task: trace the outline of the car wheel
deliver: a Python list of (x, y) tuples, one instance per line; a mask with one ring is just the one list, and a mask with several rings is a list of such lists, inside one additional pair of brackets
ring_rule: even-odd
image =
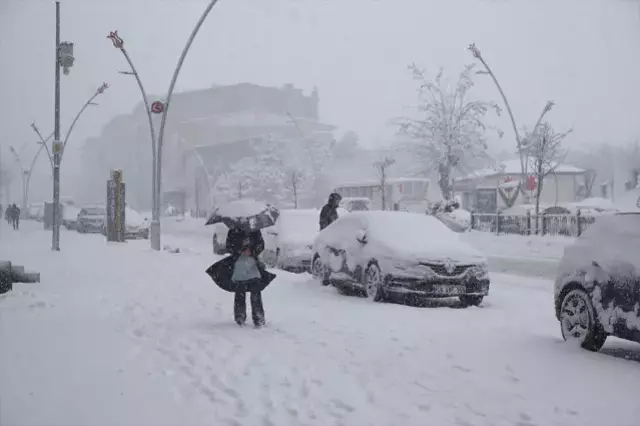
[(599, 323), (595, 314), (595, 310), (588, 294), (583, 289), (575, 289), (566, 294), (562, 301), (559, 318), (560, 320), (562, 335), (565, 341), (572, 341), (579, 344), (582, 348), (596, 352), (600, 350), (606, 341), (607, 335), (604, 331)]
[(384, 294), (384, 280), (381, 271), (377, 264), (373, 263), (374, 264), (370, 264), (365, 272), (364, 281), (364, 287), (365, 295), (369, 300), (377, 302), (383, 301), (385, 299)]
[(482, 303), (484, 296), (468, 295), (463, 295), (458, 298), (464, 307), (474, 306), (478, 306)]
[(213, 237), (213, 248), (214, 254), (219, 255), (224, 255), (225, 253), (225, 249), (220, 243), (219, 245), (217, 234), (214, 234)]
[(316, 254), (313, 259), (311, 269), (312, 276), (317, 279), (321, 281), (323, 286), (327, 286), (331, 284), (330, 280), (325, 267), (322, 263), (320, 256)]

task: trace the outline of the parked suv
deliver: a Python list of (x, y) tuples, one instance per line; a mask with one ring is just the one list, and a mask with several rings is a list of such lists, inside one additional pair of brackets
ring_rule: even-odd
[(106, 216), (106, 210), (104, 206), (86, 206), (80, 210), (77, 216), (77, 231), (80, 233), (97, 233), (101, 232)]
[(560, 322), (562, 335), (565, 340), (577, 342), (583, 348), (593, 351), (599, 351), (609, 335), (632, 341), (640, 342), (640, 212), (636, 213), (621, 213), (609, 216), (600, 216), (577, 240), (575, 244), (566, 248), (560, 264), (555, 285), (555, 313)]

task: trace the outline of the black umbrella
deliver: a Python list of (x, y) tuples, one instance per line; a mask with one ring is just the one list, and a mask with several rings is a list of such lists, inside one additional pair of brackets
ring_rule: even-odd
[(255, 231), (273, 226), (276, 222), (279, 216), (279, 210), (271, 205), (252, 200), (237, 200), (222, 205), (215, 208), (204, 225), (210, 225), (218, 223), (223, 223), (230, 228), (238, 228), (247, 231)]

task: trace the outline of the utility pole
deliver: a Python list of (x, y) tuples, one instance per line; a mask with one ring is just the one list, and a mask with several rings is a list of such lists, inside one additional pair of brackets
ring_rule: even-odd
[(61, 63), (60, 40), (60, 2), (56, 0), (56, 34), (55, 57), (55, 94), (54, 117), (54, 127), (53, 156), (54, 160), (53, 179), (53, 221), (52, 244), (52, 250), (56, 252), (60, 250), (60, 183), (60, 157), (62, 145), (60, 133), (60, 69)]
[(373, 165), (377, 168), (380, 181), (380, 185), (382, 208), (383, 211), (386, 210), (386, 196), (387, 170), (391, 165), (395, 164), (395, 160), (389, 157), (385, 157), (382, 161), (377, 162)]
[(60, 165), (64, 148), (64, 144), (61, 140), (60, 129), (60, 68), (62, 68), (65, 75), (69, 74), (69, 70), (73, 65), (75, 59), (73, 56), (73, 43), (60, 41), (60, 2), (56, 0), (56, 34), (55, 57), (55, 93), (54, 116), (54, 139), (52, 147), (53, 155), (53, 218), (52, 251), (60, 251), (60, 226), (61, 222), (60, 199)]

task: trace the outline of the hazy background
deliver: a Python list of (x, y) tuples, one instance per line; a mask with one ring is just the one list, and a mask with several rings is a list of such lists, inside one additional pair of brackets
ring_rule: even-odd
[[(626, 143), (640, 136), (640, 122), (636, 119), (639, 88), (640, 22), (637, 3), (621, 0), (220, 0), (198, 35), (178, 81), (177, 91), (245, 81), (276, 86), (289, 82), (308, 91), (318, 86), (322, 121), (358, 132), (362, 145), (374, 146), (391, 142), (395, 136), (387, 121), (415, 102), (415, 85), (405, 67), (415, 61), (435, 74), (441, 65), (454, 77), (464, 65), (474, 60), (465, 47), (475, 41), (499, 78), (510, 100), (520, 126), (532, 125), (547, 99), (558, 103), (548, 118), (558, 128), (573, 127), (575, 131), (567, 141), (568, 148), (601, 142)], [(98, 134), (102, 125), (114, 115), (131, 110), (141, 99), (134, 79), (116, 73), (127, 67), (123, 57), (105, 36), (117, 28), (150, 93), (164, 95), (178, 57), (191, 30), (208, 0), (62, 0), (62, 40), (75, 42), (76, 65), (62, 80), (62, 128), (64, 133), (77, 110), (104, 80), (113, 86), (99, 100), (100, 106), (87, 112), (74, 131), (64, 163), (63, 186), (77, 178), (79, 150), (87, 136)], [(53, 0), (0, 0), (0, 106), (1, 152), (6, 163), (10, 144), (21, 150), (28, 161), (36, 150), (35, 135), (28, 125), (35, 120), (47, 136), (53, 129), (53, 99), (55, 8)], [(32, 197), (50, 192), (45, 156), (38, 165), (42, 177), (33, 181)], [(475, 96), (500, 101), (496, 89), (487, 77), (478, 76)], [(514, 138), (505, 114), (497, 123), (506, 131), (504, 140), (493, 140), (493, 149), (512, 149)]]

